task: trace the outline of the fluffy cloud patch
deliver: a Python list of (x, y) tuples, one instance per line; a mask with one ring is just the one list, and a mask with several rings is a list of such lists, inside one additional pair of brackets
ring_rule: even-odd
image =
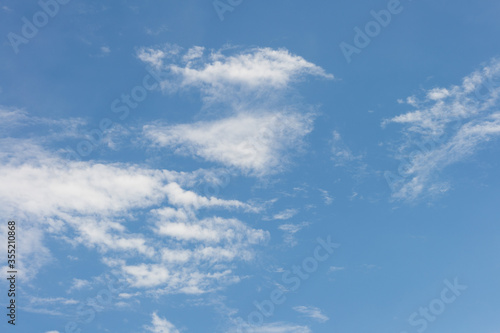
[(254, 258), (253, 246), (266, 242), (269, 238), (269, 233), (262, 230), (253, 229), (236, 219), (227, 219), (219, 217), (206, 218), (199, 220), (194, 213), (183, 209), (163, 208), (152, 212), (153, 217), (156, 222), (155, 234), (161, 238), (163, 243), (171, 245), (160, 250), (160, 256), (155, 261), (136, 265), (129, 265), (122, 262), (116, 265), (126, 276), (131, 286), (139, 288), (155, 288), (151, 292), (157, 295), (172, 293), (200, 294), (217, 289), (222, 285), (238, 282), (239, 278), (233, 272), (235, 261), (248, 261)]
[(163, 91), (174, 92), (179, 90), (194, 89), (200, 90), (205, 110), (216, 106), (218, 114), (222, 110), (226, 118), (185, 124), (170, 125), (152, 124), (144, 126), (144, 136), (158, 146), (170, 149), (176, 153), (200, 157), (208, 161), (239, 169), (248, 174), (259, 176), (280, 172), (289, 160), (289, 152), (301, 146), (304, 138), (313, 128), (313, 118), (310, 112), (300, 112), (297, 106), (291, 108), (286, 97), (295, 83), (307, 77), (319, 77), (325, 79), (333, 79), (333, 75), (327, 73), (320, 67), (284, 49), (256, 48), (245, 50), (234, 48), (207, 51), (202, 47), (196, 46), (186, 51), (177, 46), (168, 45), (159, 49), (143, 48), (138, 51), (138, 58), (151, 66), (161, 85)]
[(261, 175), (276, 173), (288, 162), (288, 155), (289, 151), (301, 145), (303, 139), (312, 129), (312, 116), (295, 113), (279, 112), (281, 113), (263, 113), (259, 114), (243, 113), (224, 119), (213, 121), (204, 121), (191, 124), (172, 125), (168, 126), (160, 125), (148, 125), (144, 127), (144, 133), (146, 137), (160, 147), (167, 147), (180, 154), (198, 156), (210, 161), (237, 168), (248, 174)]
[(183, 55), (179, 47), (169, 45), (161, 49), (143, 48), (138, 51), (138, 58), (160, 71), (167, 77), (162, 85), (167, 90), (173, 90), (192, 87), (200, 89), (206, 100), (215, 101), (230, 100), (235, 93), (242, 94), (253, 92), (263, 92), (270, 89), (275, 90), (282, 90), (288, 88), (292, 82), (297, 81), (306, 76), (315, 76), (333, 80), (333, 75), (327, 73), (320, 67), (284, 49), (258, 48), (236, 51), (230, 49), (206, 52), (204, 48), (196, 46), (188, 50)]
[(148, 332), (157, 333), (179, 333), (179, 331), (174, 325), (164, 318), (158, 316), (156, 312), (155, 311), (152, 315), (152, 319), (151, 326), (147, 326), (146, 329)]
[[(193, 183), (193, 177), (204, 176), (154, 169), (150, 169), (130, 164), (82, 162), (66, 161), (57, 154), (46, 150), (32, 142), (8, 138), (9, 145), (0, 152), (0, 180), (4, 186), (0, 188), (0, 213), (18, 222), (23, 234), (23, 253), (27, 257), (21, 257), (23, 278), (30, 279), (36, 276), (37, 272), (54, 258), (43, 242), (45, 235), (50, 235), (74, 245), (82, 245), (90, 249), (96, 248), (103, 256), (103, 262), (127, 279), (131, 287), (142, 288), (159, 288), (157, 293), (179, 293), (200, 294), (240, 280), (234, 270), (236, 261), (248, 261), (254, 257), (254, 246), (266, 242), (269, 236), (265, 231), (254, 229), (237, 219), (214, 216), (201, 219), (197, 217), (198, 210), (215, 208), (253, 212), (259, 211), (256, 207), (240, 201), (201, 196), (179, 185)], [(82, 280), (75, 280), (70, 290), (77, 290), (88, 285)], [(140, 231), (130, 232), (130, 224), (144, 224)], [(5, 238), (3, 230), (0, 235)], [(10, 152), (19, 151), (16, 155)]]
[(69, 292), (73, 291), (74, 290), (79, 290), (91, 287), (91, 282), (87, 280), (80, 279), (74, 278), (73, 281), (72, 285), (68, 291)]

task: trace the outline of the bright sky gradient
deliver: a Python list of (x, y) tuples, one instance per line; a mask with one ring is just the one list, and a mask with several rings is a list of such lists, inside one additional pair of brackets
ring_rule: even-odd
[(500, 151), (500, 1), (389, 0), (355, 1), (143, 0), (61, 0), (21, 1), (1, 0), (0, 105), (0, 243), (7, 244), (7, 220), (18, 222), (17, 327), (7, 324), (7, 252), (0, 252), (1, 332), (60, 333), (83, 332), (158, 333), (404, 333), (500, 333), (500, 225), (499, 221)]

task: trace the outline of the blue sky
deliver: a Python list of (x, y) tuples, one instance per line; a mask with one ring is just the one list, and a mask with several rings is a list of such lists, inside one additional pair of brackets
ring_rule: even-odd
[[(362, 1), (112, 1), (49, 0), (16, 2), (0, 1), (2, 45), (0, 55), (0, 206), (2, 243), (7, 244), (7, 220), (16, 220), (18, 231), (17, 328), (8, 323), (3, 313), (2, 331), (54, 333), (80, 332), (185, 333), (191, 332), (252, 333), (463, 332), (499, 333), (500, 289), (498, 202), (499, 196), (500, 74), (499, 3), (495, 1), (392, 0)], [(6, 253), (1, 274), (7, 276)], [(7, 291), (7, 280), (2, 277), (0, 287)], [(9, 300), (2, 291), (2, 308)]]

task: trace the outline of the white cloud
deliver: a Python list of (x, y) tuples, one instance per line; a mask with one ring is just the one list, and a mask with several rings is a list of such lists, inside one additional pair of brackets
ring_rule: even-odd
[(257, 48), (236, 52), (232, 55), (226, 55), (230, 50), (211, 51), (206, 54), (204, 48), (196, 46), (188, 50), (182, 57), (179, 53), (178, 59), (172, 56), (180, 52), (180, 47), (168, 45), (162, 49), (143, 48), (138, 51), (139, 58), (157, 69), (167, 73), (169, 77), (162, 86), (166, 89), (176, 89), (194, 87), (199, 88), (202, 92), (206, 101), (225, 101), (233, 99), (234, 93), (245, 94), (252, 92), (265, 92), (269, 90), (282, 90), (288, 88), (291, 83), (299, 80), (306, 75), (322, 77), (328, 79), (333, 79), (333, 75), (326, 73), (322, 68), (307, 61), (301, 57), (292, 54), (285, 49)]
[(450, 94), (450, 92), (445, 88), (436, 88), (431, 90), (427, 93), (427, 97), (432, 100), (440, 100), (445, 98), (449, 96)]
[(81, 214), (92, 214), (111, 215), (118, 214), (127, 208), (148, 206), (161, 201), (165, 194), (162, 181), (164, 178), (160, 172), (125, 166), (97, 164), (78, 162), (65, 162), (61, 160), (54, 159), (43, 165), (8, 163), (1, 166), (0, 182), (7, 185), (16, 184), (16, 186), (9, 186), (8, 190), (0, 190), (0, 198), (9, 208), (21, 202), (23, 203), (23, 212), (48, 216), (60, 216), (66, 213), (77, 212)]
[(345, 269), (344, 267), (331, 266), (329, 269), (329, 272), (334, 272), (341, 271)]
[(172, 68), (174, 72), (182, 73), (184, 79), (183, 84), (185, 85), (203, 83), (214, 86), (218, 85), (222, 82), (245, 85), (252, 87), (266, 87), (281, 88), (287, 86), (292, 80), (301, 75), (312, 75), (333, 78), (333, 76), (325, 73), (323, 69), (313, 64), (308, 62), (301, 57), (293, 55), (284, 49), (278, 50), (273, 50), (269, 48), (258, 48), (233, 56), (226, 57), (220, 53), (211, 54), (211, 63), (205, 64), (198, 69), (174, 67)]
[(68, 292), (70, 292), (74, 290), (79, 290), (90, 287), (90, 281), (81, 279), (74, 278), (73, 281), (73, 282)]
[(30, 297), (28, 298), (30, 305), (49, 305), (54, 304), (71, 305), (78, 304), (78, 301), (77, 301), (73, 299), (69, 299), (61, 297), (47, 298), (34, 297)]
[(305, 227), (309, 226), (309, 222), (303, 222), (299, 224), (284, 224), (279, 226), (278, 228), (283, 231), (284, 231), (284, 235), (283, 237), (286, 244), (293, 247), (293, 246), (297, 245), (297, 242), (294, 235)]
[[(45, 231), (66, 237), (68, 226), (78, 233), (71, 241), (78, 241), (87, 246), (98, 246), (104, 250), (136, 250), (142, 253), (150, 252), (143, 238), (127, 234), (126, 229), (118, 222), (111, 221), (111, 218), (126, 215), (129, 210), (137, 208), (145, 208), (161, 202), (167, 195), (164, 187), (166, 182), (162, 171), (147, 170), (125, 165), (108, 165), (85, 162), (68, 162), (39, 148), (37, 161), (25, 160), (19, 154), (15, 158), (7, 154), (0, 162), (0, 182), (5, 185), (0, 188), (1, 212), (17, 220), (37, 221), (38, 226), (44, 224)], [(40, 240), (31, 239), (32, 244), (40, 244), (33, 252), (36, 256), (49, 256), (48, 250), (43, 251), (41, 240), (43, 233), (39, 233)], [(43, 265), (43, 260), (37, 260), (31, 268)], [(24, 253), (29, 253), (27, 247)], [(29, 239), (27, 234), (24, 238)]]
[(188, 191), (184, 190), (176, 183), (172, 182), (165, 186), (164, 188), (166, 192), (169, 202), (175, 206), (190, 207), (197, 209), (209, 207), (241, 208), (245, 209), (249, 211), (255, 211), (259, 208), (241, 202), (236, 200), (224, 200), (213, 197), (209, 197), (209, 198), (198, 195), (192, 191)]
[(166, 283), (174, 277), (175, 272), (170, 272), (167, 268), (162, 265), (158, 264), (138, 264), (140, 265), (122, 266), (123, 271), (133, 278), (130, 280), (133, 286), (140, 287), (154, 287)]
[[(79, 130), (81, 126), (86, 124), (86, 121), (80, 118), (58, 119), (57, 120), (43, 117), (30, 116), (25, 110), (17, 108), (1, 106), (0, 104), (0, 129), (3, 137), (2, 140), (2, 144), (8, 144), (9, 138), (5, 137), (17, 130), (22, 130), (23, 135), (31, 134), (32, 130), (37, 131), (37, 142), (52, 140), (57, 140), (71, 138), (82, 137)], [(46, 129), (46, 134), (42, 136), (38, 134), (41, 128)]]
[(192, 222), (183, 221), (159, 223), (158, 230), (158, 234), (167, 236), (182, 240), (202, 241), (206, 243), (217, 243), (223, 241), (231, 242), (240, 241), (246, 237), (250, 243), (256, 243), (266, 238), (263, 231), (250, 229), (240, 221), (233, 219), (227, 219), (215, 217)]
[(156, 312), (155, 311), (152, 315), (152, 321), (151, 326), (146, 327), (146, 330), (153, 333), (179, 333), (179, 331), (174, 325), (164, 318), (158, 316)]
[(129, 283), (132, 287), (143, 288), (153, 288), (147, 293), (156, 296), (167, 294), (179, 294), (179, 293), (196, 295), (214, 291), (223, 286), (239, 282), (239, 278), (233, 271), (229, 269), (222, 271), (215, 268), (213, 272), (203, 270), (198, 267), (191, 265), (186, 265), (170, 266), (163, 264), (140, 264), (138, 265), (127, 265), (120, 267), (126, 276)]
[(500, 85), (498, 81), (500, 76), (500, 60), (494, 59), (480, 70), (474, 72), (463, 79), (461, 85), (454, 85), (448, 88), (434, 88), (427, 92), (425, 99), (419, 100), (414, 95), (408, 98), (407, 103), (419, 109), (400, 115), (392, 118), (383, 122), (384, 125), (391, 123), (400, 123), (409, 125), (409, 132), (421, 133), (431, 135), (440, 135), (447, 129), (447, 125), (454, 121), (465, 121), (471, 117), (487, 115), (498, 103), (500, 96)]
[[(0, 149), (0, 211), (3, 215), (23, 222), (23, 250), (22, 271), (25, 277), (32, 278), (54, 258), (43, 242), (44, 237), (49, 234), (62, 241), (97, 249), (105, 256), (102, 261), (127, 278), (131, 285), (143, 288), (159, 288), (157, 293), (203, 293), (240, 280), (234, 270), (236, 261), (248, 261), (254, 257), (254, 246), (265, 242), (269, 237), (268, 232), (251, 228), (240, 220), (215, 216), (197, 219), (197, 210), (214, 208), (255, 212), (258, 208), (240, 201), (201, 196), (178, 185), (192, 183), (196, 177), (207, 177), (205, 173), (190, 174), (151, 169), (129, 164), (82, 162), (67, 161), (31, 142), (9, 139), (9, 145)], [(130, 233), (128, 224), (136, 222), (139, 217), (148, 221), (140, 232)], [(69, 292), (89, 285), (83, 280), (74, 280)], [(179, 260), (171, 260), (178, 253), (185, 255)], [(139, 270), (150, 272), (145, 277)], [(5, 232), (0, 230), (0, 235), (5, 239)], [(123, 259), (117, 261), (114, 256)]]
[[(272, 323), (260, 325), (259, 326), (255, 325), (251, 326), (247, 324), (248, 328), (247, 331), (254, 333), (310, 333), (312, 332), (310, 328), (306, 326), (301, 326), (294, 324), (287, 323), (281, 322), (275, 322), (277, 323)], [(234, 333), (241, 332), (241, 327), (239, 331), (238, 328), (233, 328), (227, 332)]]
[(191, 48), (190, 48), (186, 54), (182, 58), (184, 62), (188, 62), (202, 57), (205, 50), (205, 48), (204, 47), (196, 46)]
[(161, 68), (163, 65), (163, 58), (167, 55), (161, 50), (157, 50), (149, 48), (142, 48), (138, 53), (138, 58), (144, 62), (145, 62), (157, 69)]
[(2, 107), (0, 107), (0, 123), (2, 130), (6, 130), (13, 127), (22, 126), (25, 121), (30, 120), (26, 112), (22, 110)]
[(332, 154), (333, 154), (332, 158), (336, 166), (344, 166), (354, 161), (359, 160), (363, 157), (359, 156), (355, 156), (349, 148), (345, 144), (339, 132), (333, 131), (331, 146)]
[(62, 316), (68, 313), (68, 308), (74, 308), (79, 302), (79, 301), (62, 297), (50, 297), (46, 298), (42, 297), (34, 297), (27, 294), (26, 297), (23, 297), (24, 301), (25, 299), (23, 309), (28, 312), (54, 316)]
[(159, 262), (153, 263), (145, 263), (137, 265), (118, 264), (132, 286), (143, 288), (156, 288), (151, 292), (155, 295), (174, 293), (200, 294), (208, 292), (227, 284), (238, 282), (239, 278), (233, 273), (234, 262), (239, 261), (248, 261), (254, 258), (253, 246), (265, 242), (269, 239), (269, 233), (262, 230), (257, 230), (249, 227), (237, 219), (227, 219), (219, 217), (206, 218), (199, 220), (193, 213), (182, 209), (163, 208), (152, 212), (153, 219), (157, 221), (155, 234), (163, 238), (162, 243), (171, 245), (160, 250)]
[[(19, 247), (24, 249), (16, 253), (16, 266), (19, 277), (26, 281), (32, 280), (37, 274), (40, 269), (42, 269), (51, 263), (54, 259), (50, 251), (44, 243), (44, 230), (39, 226), (34, 226), (15, 218), (14, 214), (1, 214), (4, 216), (9, 216), (8, 220), (15, 220), (18, 233), (22, 233), (23, 237), (19, 237), (16, 241)], [(7, 244), (7, 234), (6, 230), (0, 230), (0, 240)], [(8, 270), (7, 266), (1, 267), (4, 272)], [(1, 203), (0, 205), (0, 212), (2, 212)]]
[(212, 162), (218, 162), (230, 167), (236, 167), (246, 173), (257, 175), (263, 175), (279, 172), (288, 161), (289, 151), (301, 146), (302, 140), (312, 129), (312, 117), (308, 115), (303, 115), (296, 113), (280, 112), (278, 113), (241, 113), (235, 116), (215, 121), (205, 121), (192, 124), (186, 124), (166, 126), (158, 125), (148, 125), (143, 128), (145, 136), (159, 146), (172, 148), (176, 153), (198, 156)]
[(436, 178), (435, 172), (441, 170), (450, 165), (458, 162), (473, 154), (479, 149), (481, 145), (500, 135), (500, 113), (495, 113), (490, 117), (481, 121), (470, 121), (462, 125), (458, 131), (448, 140), (432, 149), (425, 151), (418, 151), (414, 156), (406, 171), (408, 178), (398, 184), (398, 191), (393, 195), (399, 199), (403, 199), (414, 200), (427, 191), (430, 193), (443, 192), (448, 190), (449, 186), (446, 184), (437, 184), (434, 182)]
[(144, 136), (158, 146), (168, 148), (179, 154), (194, 156), (241, 170), (246, 174), (261, 176), (281, 172), (289, 162), (290, 153), (302, 147), (304, 137), (313, 130), (313, 115), (311, 111), (301, 112), (298, 106), (289, 107), (289, 98), (284, 98), (291, 90), (292, 84), (309, 75), (333, 80), (333, 75), (328, 74), (320, 67), (283, 49), (257, 48), (246, 50), (234, 48), (207, 51), (202, 47), (196, 46), (186, 51), (175, 45), (168, 45), (159, 49), (143, 48), (138, 51), (138, 57), (155, 68), (156, 75), (161, 82), (161, 90), (171, 92), (195, 88), (201, 92), (204, 110), (216, 106), (218, 114), (224, 114), (224, 118), (193, 123), (172, 125), (152, 124), (144, 126)]
[(285, 210), (280, 212), (274, 215), (273, 214), (273, 219), (276, 220), (286, 220), (291, 218), (297, 214), (299, 210), (295, 209), (287, 209)]
[(129, 299), (133, 297), (139, 296), (142, 294), (139, 292), (137, 292), (132, 294), (128, 293), (121, 293), (117, 296), (120, 298), (127, 299)]
[(164, 25), (162, 25), (155, 29), (149, 28), (145, 28), (145, 30), (146, 34), (154, 36), (157, 36), (162, 33), (165, 32), (169, 31), (168, 27)]
[[(185, 186), (198, 181), (198, 175), (154, 169), (131, 164), (66, 161), (57, 154), (40, 147), (46, 141), (16, 139), (4, 136), (0, 143), (0, 211), (2, 215), (25, 221), (28, 227), (37, 226), (46, 231), (34, 243), (33, 262), (26, 261), (33, 275), (53, 258), (42, 242), (48, 233), (57, 240), (98, 250), (103, 262), (125, 277), (132, 286), (149, 289), (153, 293), (202, 293), (239, 281), (234, 262), (254, 259), (255, 245), (267, 242), (270, 233), (250, 227), (239, 219), (206, 215), (198, 219), (198, 210), (219, 209), (258, 212), (260, 208), (240, 201), (200, 195)], [(158, 146), (170, 148), (179, 153), (195, 156), (239, 170), (246, 174), (260, 176), (281, 172), (288, 163), (291, 153), (301, 149), (304, 137), (313, 129), (312, 113), (304, 114), (277, 101), (274, 97), (284, 95), (294, 83), (309, 75), (330, 79), (334, 77), (317, 66), (285, 50), (259, 48), (238, 52), (226, 51), (206, 51), (201, 47), (194, 47), (185, 52), (176, 45), (160, 49), (144, 48), (137, 52), (138, 58), (151, 65), (164, 80), (161, 86), (163, 90), (200, 89), (205, 102), (225, 102), (230, 108), (227, 118), (182, 125), (166, 126), (151, 124), (144, 127), (144, 135)], [(27, 123), (67, 129), (65, 136), (78, 135), (74, 129), (82, 124), (79, 119), (60, 121), (31, 117), (22, 110), (0, 111), (0, 116), (15, 128)], [(139, 221), (145, 225), (130, 233), (130, 225)]]
[(151, 258), (155, 253), (155, 249), (147, 244), (148, 240), (144, 236), (131, 234), (127, 233), (126, 228), (121, 224), (107, 219), (103, 219), (98, 221), (89, 217), (79, 218), (81, 217), (73, 217), (71, 221), (68, 221), (79, 234), (73, 240), (90, 247), (95, 247), (104, 252), (113, 251), (137, 253)]
[(311, 306), (297, 306), (293, 308), (293, 309), (298, 312), (303, 314), (319, 322), (325, 322), (329, 320), (329, 318), (325, 315), (322, 312), (319, 308)]
[(438, 172), (450, 165), (462, 161), (473, 154), (487, 142), (498, 137), (500, 133), (500, 112), (498, 112), (500, 93), (500, 60), (492, 60), (488, 65), (464, 78), (461, 85), (444, 88), (435, 88), (427, 92), (425, 100), (419, 100), (415, 97), (410, 98), (411, 104), (418, 109), (382, 122), (384, 126), (390, 123), (397, 123), (406, 125), (404, 133), (408, 140), (402, 145), (397, 148), (398, 158), (405, 162), (398, 175), (389, 174), (388, 180), (393, 190), (394, 199), (414, 200), (424, 195), (433, 195), (446, 192), (451, 186), (438, 180)]
[(111, 52), (111, 50), (109, 46), (103, 46), (100, 48), (101, 54), (101, 56), (105, 56), (110, 54)]
[(54, 331), (48, 331), (44, 333), (59, 333), (59, 331), (52, 330)]
[(321, 189), (318, 190), (321, 192), (321, 193), (325, 204), (328, 205), (332, 204), (334, 200), (334, 198), (330, 196), (329, 192), (325, 190)]

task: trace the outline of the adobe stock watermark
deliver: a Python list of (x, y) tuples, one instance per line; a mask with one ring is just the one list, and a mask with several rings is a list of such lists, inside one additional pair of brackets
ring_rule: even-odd
[(310, 278), (311, 274), (317, 271), (319, 263), (326, 261), (340, 245), (332, 242), (330, 235), (324, 240), (318, 237), (317, 240), (318, 244), (314, 250), (312, 256), (305, 257), (299, 265), (294, 265), (289, 269), (284, 271), (281, 277), (282, 284), (290, 287), (285, 291), (281, 288), (275, 288), (269, 294), (268, 298), (260, 302), (256, 300), (253, 303), (256, 309), (247, 315), (246, 321), (240, 317), (236, 318), (237, 326), (236, 333), (245, 333), (260, 332), (259, 327), (263, 325), (265, 318), (271, 317), (274, 313), (276, 306), (283, 304), (286, 300), (286, 292), (295, 291), (299, 289), (302, 282)]
[[(168, 74), (161, 72), (156, 72), (150, 69), (147, 69), (149, 73), (144, 76), (141, 84), (137, 85), (130, 89), (129, 93), (122, 93), (120, 97), (113, 100), (110, 105), (111, 112), (119, 115), (119, 120), (124, 121), (129, 115), (131, 110), (135, 109), (148, 97), (148, 92), (157, 89), (166, 79), (166, 77), (161, 77)], [(101, 144), (108, 133), (116, 122), (108, 118), (102, 118), (99, 123), (99, 127), (92, 130), (86, 133), (87, 138), (77, 143), (75, 149), (66, 146), (66, 158), (79, 161), (84, 157), (88, 156)]]
[(224, 19), (224, 14), (229, 11), (230, 12), (234, 11), (235, 7), (239, 6), (244, 1), (242, 0), (214, 0), (213, 3), (214, 8), (220, 20), (223, 21)]
[(355, 33), (353, 40), (353, 45), (343, 41), (339, 45), (340, 48), (348, 64), (351, 63), (353, 54), (358, 54), (370, 44), (373, 38), (377, 37), (381, 33), (382, 29), (387, 27), (391, 23), (393, 16), (399, 14), (404, 10), (400, 0), (389, 0), (387, 4), (387, 9), (383, 9), (377, 12), (371, 9), (370, 13), (373, 19), (365, 24), (364, 29), (362, 29), (357, 26), (353, 29)]
[[(455, 278), (452, 283), (448, 279), (444, 280), (445, 288), (443, 288), (439, 296), (429, 302), (428, 306), (424, 307), (421, 307), (410, 315), (408, 321), (410, 326), (414, 327), (418, 333), (423, 333), (428, 328), (429, 324), (435, 321), (438, 316), (442, 315), (446, 308), (457, 300), (457, 298), (469, 287), (459, 284), (458, 278)], [(409, 332), (403, 331), (400, 333), (407, 333)]]
[(71, 0), (41, 0), (37, 2), (41, 9), (32, 15), (31, 20), (24, 16), (21, 19), (23, 23), (19, 34), (12, 32), (8, 32), (7, 37), (15, 54), (19, 53), (19, 46), (22, 44), (28, 44), (30, 40), (36, 37), (40, 29), (47, 25), (52, 17), (53, 18), (59, 13), (61, 6), (68, 4)]

